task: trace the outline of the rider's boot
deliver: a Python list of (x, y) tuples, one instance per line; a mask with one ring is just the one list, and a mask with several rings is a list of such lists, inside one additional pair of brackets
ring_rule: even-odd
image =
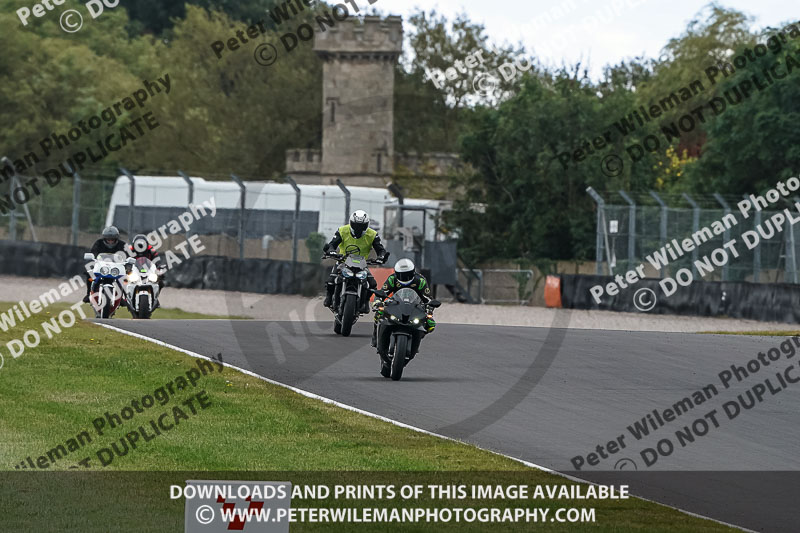
[(328, 308), (332, 308), (333, 292), (334, 294), (335, 285), (331, 284), (326, 284), (326, 288), (327, 292), (323, 305)]

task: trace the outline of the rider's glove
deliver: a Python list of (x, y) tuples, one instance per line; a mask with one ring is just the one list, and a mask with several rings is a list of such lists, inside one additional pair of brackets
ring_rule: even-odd
[(382, 264), (384, 264), (388, 261), (390, 254), (391, 253), (387, 251), (381, 256), (380, 260)]

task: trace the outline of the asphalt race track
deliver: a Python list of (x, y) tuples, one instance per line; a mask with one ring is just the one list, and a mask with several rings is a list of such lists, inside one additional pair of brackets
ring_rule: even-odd
[[(372, 323), (357, 323), (350, 338), (335, 336), (329, 323), (198, 320), (110, 321), (111, 325), (208, 356), (222, 355), (225, 362), (291, 386), (433, 432), (450, 436), (558, 471), (600, 482), (629, 483), (633, 494), (756, 531), (796, 531), (800, 484), (800, 384), (799, 355), (769, 358), (766, 351), (780, 345), (786, 338), (460, 325), (443, 324), (423, 341), (420, 355), (407, 367), (402, 381), (394, 382), (380, 377), (378, 358), (369, 344)], [(637, 440), (628, 427), (650, 414), (657, 429)], [(663, 454), (651, 465), (655, 452), (641, 454), (645, 448), (656, 448), (660, 440)], [(738, 382), (730, 365), (742, 366), (749, 374)], [(730, 388), (725, 389), (719, 374), (727, 370), (731, 375)], [(768, 365), (749, 363), (760, 351)], [(584, 462), (577, 473), (572, 460), (579, 455)], [(733, 413), (738, 403), (740, 413), (731, 419), (725, 409)]]

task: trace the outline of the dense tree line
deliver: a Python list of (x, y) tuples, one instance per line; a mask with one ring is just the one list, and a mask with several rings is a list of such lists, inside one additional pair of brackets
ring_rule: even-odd
[[(457, 201), (445, 224), (461, 237), (461, 249), (471, 262), (493, 259), (563, 259), (592, 257), (594, 239), (594, 204), (585, 192), (587, 185), (604, 192), (617, 190), (741, 194), (762, 189), (800, 169), (800, 85), (797, 70), (716, 115), (707, 111), (692, 127), (669, 138), (661, 130), (714, 99), (729, 96), (748, 78), (798, 55), (800, 38), (787, 38), (779, 51), (758, 56), (737, 74), (709, 83), (706, 70), (752, 50), (782, 28), (753, 32), (744, 14), (711, 5), (665, 46), (661, 59), (636, 58), (606, 67), (600, 79), (591, 79), (582, 65), (545, 69), (522, 47), (488, 41), (484, 28), (462, 15), (451, 22), (434, 12), (420, 11), (405, 21), (407, 51), (397, 68), (395, 110), (396, 151), (456, 151), (475, 171), (454, 177), (450, 195)], [(151, 97), (145, 107), (159, 120), (159, 128), (92, 167), (93, 174), (114, 176), (119, 164), (139, 172), (172, 174), (179, 168), (194, 174), (227, 179), (231, 171), (251, 180), (275, 177), (283, 169), (286, 149), (321, 145), (321, 65), (307, 42), (266, 69), (254, 63), (252, 45), (216, 57), (210, 44), (231, 38), (284, 4), (273, 0), (197, 0), (179, 4), (142, 0), (108, 11), (75, 34), (63, 33), (55, 16), (44, 16), (23, 29), (15, 14), (16, 2), (0, 0), (0, 119), (0, 154), (16, 159), (35, 151), (41, 158), (28, 173), (39, 173), (61, 162), (40, 153), (41, 140), (53, 132), (64, 132), (142, 87), (143, 81), (171, 75), (171, 92)], [(476, 94), (473, 73), (437, 86), (428, 77), (466, 59), (480, 50), (490, 73), (508, 61), (525, 59), (534, 65), (523, 74)], [(643, 113), (700, 79), (704, 90), (664, 110), (657, 119), (639, 125), (633, 112)], [(601, 164), (608, 153), (620, 156), (625, 164), (620, 173), (610, 172)], [(642, 151), (635, 164), (628, 156), (632, 145), (654, 147), (649, 136), (659, 139), (658, 148)], [(284, 26), (257, 38), (279, 48)], [(94, 130), (79, 143), (101, 141), (114, 126)], [(593, 149), (593, 141), (611, 131), (604, 149)], [(117, 127), (139, 114), (137, 110), (124, 110)], [(292, 22), (295, 26), (313, 15), (308, 11)]]

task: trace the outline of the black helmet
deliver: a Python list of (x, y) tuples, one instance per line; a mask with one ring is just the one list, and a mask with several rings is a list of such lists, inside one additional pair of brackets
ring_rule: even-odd
[(369, 226), (369, 216), (364, 210), (356, 210), (351, 216), (349, 222), (351, 233), (355, 238), (360, 238)]
[(111, 247), (116, 245), (119, 239), (119, 230), (114, 226), (109, 226), (103, 230), (102, 235), (104, 242), (107, 246)]

